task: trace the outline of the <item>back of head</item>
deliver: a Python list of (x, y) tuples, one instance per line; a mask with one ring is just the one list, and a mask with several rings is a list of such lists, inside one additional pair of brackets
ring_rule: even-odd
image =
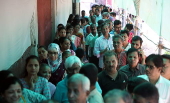
[(108, 93), (107, 91), (107, 95), (106, 93), (104, 97), (104, 102), (107, 103), (120, 103), (121, 101), (125, 103), (133, 103), (133, 100), (131, 96), (128, 92), (117, 89), (113, 89), (114, 90), (110, 90)]
[(88, 77), (90, 81), (90, 85), (93, 86), (94, 86), (97, 80), (98, 70), (96, 66), (94, 64), (90, 63), (87, 63), (83, 65), (80, 70), (79, 73), (83, 74)]
[(119, 20), (115, 20), (114, 22), (114, 26), (117, 25), (121, 24), (121, 21)]
[(76, 52), (76, 56), (80, 58), (81, 60), (83, 58), (84, 54), (84, 50), (81, 48), (76, 48), (78, 49), (74, 52)]
[(66, 69), (70, 68), (74, 65), (72, 64), (78, 63), (78, 64), (81, 68), (81, 63), (80, 59), (76, 56), (71, 56), (67, 58), (66, 59), (64, 65)]
[(130, 31), (133, 29), (133, 25), (131, 24), (126, 24), (126, 28)]
[(162, 57), (164, 59), (168, 59), (170, 63), (170, 55), (168, 54), (163, 54)]
[(126, 30), (121, 30), (120, 34), (125, 34), (126, 33), (129, 38), (129, 32)]
[(134, 88), (140, 84), (142, 83), (149, 82), (144, 79), (139, 77), (133, 77), (128, 79), (128, 84), (127, 89), (129, 93), (133, 93)]
[(163, 60), (161, 56), (161, 55), (156, 54), (152, 54), (148, 56), (145, 61), (147, 64), (148, 61), (152, 61), (157, 68), (159, 67), (163, 67)]
[[(144, 83), (143, 83), (139, 85), (136, 87), (135, 86), (134, 92), (133, 90), (135, 97), (137, 95), (142, 97), (146, 100), (148, 101), (146, 102), (153, 103), (158, 103), (159, 99), (159, 96), (158, 89), (155, 87), (156, 86), (148, 82)], [(136, 97), (135, 99), (137, 99)]]

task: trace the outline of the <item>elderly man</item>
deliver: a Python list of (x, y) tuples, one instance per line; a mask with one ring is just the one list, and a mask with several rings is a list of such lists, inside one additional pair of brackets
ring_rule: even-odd
[(141, 64), (137, 63), (139, 62), (139, 54), (138, 50), (134, 48), (130, 48), (127, 52), (127, 58), (128, 64), (124, 66), (123, 66), (118, 70), (122, 72), (123, 72), (130, 78), (131, 77), (135, 77), (140, 75), (145, 74), (145, 66)]
[(105, 68), (105, 70), (98, 74), (98, 80), (100, 87), (101, 85), (102, 93), (103, 97), (109, 90), (116, 89), (123, 89), (121, 90), (125, 89), (126, 84), (128, 77), (126, 76), (127, 75), (121, 72), (118, 72), (116, 68), (117, 68), (118, 62), (117, 57), (116, 59), (116, 54), (112, 51), (107, 51), (104, 55), (103, 59)]
[(163, 62), (164, 67), (163, 67), (161, 75), (165, 78), (169, 80), (170, 80), (170, 55), (166, 54), (164, 54), (163, 56), (162, 54)]
[(81, 63), (80, 59), (76, 56), (72, 56), (68, 57), (65, 61), (65, 66), (67, 74), (67, 77), (66, 77), (56, 85), (56, 91), (53, 97), (54, 100), (56, 100), (61, 103), (70, 103), (68, 102), (67, 91), (67, 82), (70, 77), (74, 74), (79, 73), (80, 67), (81, 67)]
[(108, 25), (104, 23), (104, 25), (103, 23), (101, 27), (102, 29), (102, 33), (103, 35), (96, 39), (93, 53), (95, 53), (93, 54), (99, 58), (99, 68), (100, 66), (99, 72), (103, 69), (104, 65), (103, 67), (103, 54), (108, 50), (113, 50), (113, 44), (111, 35), (109, 33), (109, 29)]
[(105, 103), (133, 103), (133, 100), (131, 96), (128, 92), (117, 89), (114, 89), (110, 91), (104, 96), (104, 99)]
[(87, 98), (90, 92), (90, 83), (89, 79), (85, 76), (81, 74), (74, 74), (73, 76), (69, 78), (68, 83), (68, 95), (69, 103), (87, 103)]

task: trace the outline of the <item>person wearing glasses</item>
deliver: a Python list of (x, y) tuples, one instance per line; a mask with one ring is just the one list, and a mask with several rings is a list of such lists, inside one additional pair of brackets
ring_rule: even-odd
[(162, 55), (153, 54), (149, 55), (146, 59), (146, 66), (145, 64), (146, 71), (146, 75), (141, 75), (137, 77), (140, 77), (148, 81), (156, 86), (158, 90), (159, 94), (159, 103), (170, 103), (170, 81), (165, 78), (162, 75), (161, 77), (161, 72), (163, 68), (163, 60), (161, 56)]

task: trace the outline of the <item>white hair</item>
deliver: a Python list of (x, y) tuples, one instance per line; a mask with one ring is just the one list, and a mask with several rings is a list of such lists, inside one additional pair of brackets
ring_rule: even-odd
[(77, 74), (72, 75), (69, 79), (68, 81), (68, 85), (70, 83), (76, 83), (74, 82), (78, 83), (81, 83), (82, 85), (83, 90), (86, 91), (90, 91), (90, 81), (87, 77), (82, 74), (77, 73)]
[(58, 44), (54, 43), (50, 43), (48, 46), (48, 51), (53, 48), (54, 48), (59, 52), (60, 52), (60, 48)]
[(78, 63), (78, 64), (81, 68), (81, 60), (76, 56), (71, 56), (66, 59), (64, 64), (66, 69), (70, 68), (74, 65), (72, 64)]

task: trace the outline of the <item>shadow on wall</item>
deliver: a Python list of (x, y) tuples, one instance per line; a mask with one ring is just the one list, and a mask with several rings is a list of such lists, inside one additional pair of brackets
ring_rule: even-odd
[(36, 46), (31, 45), (31, 46), (28, 47), (24, 53), (21, 58), (12, 65), (11, 66), (9, 69), (12, 73), (13, 71), (13, 73), (15, 76), (20, 78), (24, 76), (25, 72), (24, 74), (25, 68), (25, 61), (28, 56), (32, 55), (36, 55), (37, 50), (36, 52), (37, 49)]

